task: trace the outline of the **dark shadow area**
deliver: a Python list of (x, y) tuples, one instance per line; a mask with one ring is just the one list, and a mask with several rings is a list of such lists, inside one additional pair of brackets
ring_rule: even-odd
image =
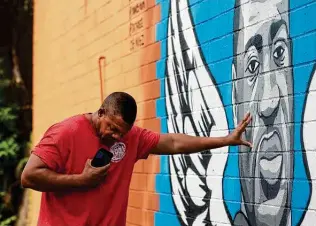
[(15, 225), (18, 221), (18, 215), (23, 198), (24, 191), (20, 183), (20, 176), (29, 152), (32, 127), (32, 62), (33, 20), (33, 0), (0, 0), (0, 27), (1, 31), (0, 40), (0, 226)]

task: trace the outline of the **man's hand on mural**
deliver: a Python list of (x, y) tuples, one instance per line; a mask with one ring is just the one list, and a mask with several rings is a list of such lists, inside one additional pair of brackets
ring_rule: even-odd
[(219, 148), (224, 146), (235, 145), (245, 145), (251, 147), (251, 143), (247, 141), (241, 139), (242, 134), (251, 120), (251, 115), (248, 113), (245, 117), (239, 124), (235, 130), (230, 134), (224, 137), (204, 137), (185, 135), (187, 134), (176, 133), (162, 134), (159, 141), (157, 145), (151, 152), (153, 154), (188, 154), (195, 153), (210, 149), (214, 149)]
[(243, 133), (250, 122), (252, 118), (250, 113), (247, 113), (243, 120), (239, 123), (235, 130), (226, 137), (228, 145), (234, 145), (232, 146), (239, 145), (244, 145), (250, 147), (252, 147), (252, 144), (249, 142), (241, 138)]

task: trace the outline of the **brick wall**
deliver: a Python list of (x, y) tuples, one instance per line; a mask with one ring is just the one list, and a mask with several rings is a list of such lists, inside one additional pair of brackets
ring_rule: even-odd
[[(155, 62), (160, 58), (160, 44), (155, 41), (155, 24), (160, 20), (160, 7), (156, 6), (154, 0), (92, 0), (79, 0), (77, 1), (35, 1), (34, 46), (34, 119), (33, 141), (34, 145), (40, 139), (43, 133), (51, 124), (71, 115), (89, 111), (95, 111), (101, 103), (100, 84), (100, 72), (102, 76), (103, 97), (114, 91), (123, 90), (133, 95), (139, 104), (138, 124), (156, 131), (160, 131), (160, 124), (155, 115), (155, 99), (160, 96), (159, 85), (155, 75)], [(159, 158), (151, 157), (146, 161), (141, 161), (136, 164), (131, 186), (128, 214), (128, 222), (135, 225), (153, 225), (153, 212), (158, 209), (158, 197), (155, 193), (155, 175), (159, 170)], [(32, 201), (29, 213), (29, 219), (30, 225), (35, 225), (37, 220), (40, 198), (40, 194), (36, 192), (31, 192), (30, 197)]]
[[(243, 138), (253, 143), (253, 149), (245, 147), (225, 147), (192, 155), (152, 156), (147, 160), (138, 162), (135, 166), (130, 191), (127, 225), (138, 225), (312, 225), (316, 218), (315, 180), (316, 144), (313, 134), (316, 130), (316, 92), (315, 62), (316, 57), (316, 0), (227, 0), (223, 1), (215, 0), (80, 0), (76, 1), (35, 1), (34, 48), (34, 143), (38, 141), (49, 125), (70, 115), (97, 109), (102, 97), (113, 91), (122, 90), (129, 92), (136, 98), (139, 108), (138, 125), (164, 133), (185, 133), (196, 136), (223, 136), (233, 129), (249, 110), (254, 118)], [(30, 199), (32, 204), (29, 213), (30, 226), (36, 224), (40, 197), (38, 193), (30, 192)], [(100, 95), (100, 72), (103, 91)]]

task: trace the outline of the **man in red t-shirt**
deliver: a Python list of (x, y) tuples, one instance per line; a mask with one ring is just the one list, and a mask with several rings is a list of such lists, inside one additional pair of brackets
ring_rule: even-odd
[[(188, 154), (229, 145), (251, 145), (248, 141), (241, 140), (241, 136), (251, 119), (249, 113), (235, 130), (227, 136), (214, 138), (208, 137), (196, 137), (183, 134), (160, 134), (133, 125), (136, 118), (137, 106), (133, 97), (123, 92), (115, 92), (107, 97), (97, 112), (73, 116), (51, 126), (45, 133), (40, 141), (34, 148), (22, 175), (21, 181), (23, 186), (42, 192), (41, 207), (38, 222), (38, 226), (122, 226), (126, 224), (126, 215), (130, 182), (134, 165), (139, 159), (146, 159), (149, 154)], [(95, 155), (97, 150), (102, 147), (111, 152), (113, 156), (110, 164), (102, 167), (91, 167), (91, 160)]]

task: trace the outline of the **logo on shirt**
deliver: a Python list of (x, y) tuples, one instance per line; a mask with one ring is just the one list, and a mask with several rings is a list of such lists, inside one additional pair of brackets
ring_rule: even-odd
[(116, 143), (110, 148), (110, 151), (113, 155), (112, 160), (110, 161), (114, 162), (118, 162), (122, 160), (125, 155), (126, 149), (126, 147), (124, 143), (120, 142)]

